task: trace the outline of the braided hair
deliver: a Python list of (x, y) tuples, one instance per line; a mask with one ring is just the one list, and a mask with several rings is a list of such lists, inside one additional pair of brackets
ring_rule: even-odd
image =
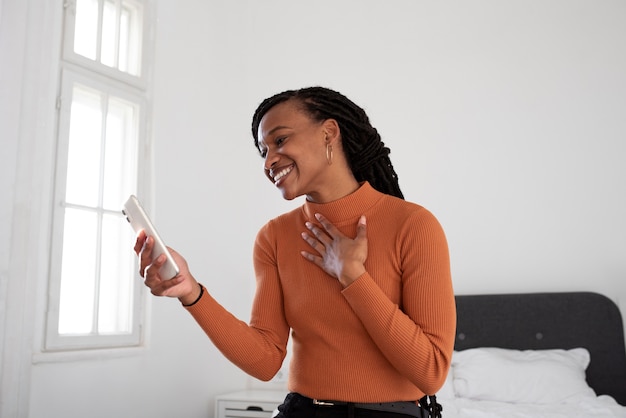
[(398, 183), (398, 177), (389, 158), (390, 149), (384, 145), (378, 132), (371, 124), (367, 115), (364, 110), (342, 94), (327, 88), (319, 87), (309, 87), (296, 90), (288, 90), (265, 99), (257, 108), (252, 118), (252, 132), (255, 146), (258, 150), (258, 129), (262, 118), (271, 108), (280, 103), (292, 100), (296, 101), (307, 114), (314, 120), (321, 122), (327, 119), (333, 119), (337, 121), (341, 132), (342, 144), (349, 165), (357, 182), (367, 181), (378, 191), (404, 199)]

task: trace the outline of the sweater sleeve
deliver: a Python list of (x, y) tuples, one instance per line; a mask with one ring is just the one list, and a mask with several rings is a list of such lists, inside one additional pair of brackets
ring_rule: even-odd
[(402, 228), (397, 242), (402, 272), (402, 301), (400, 307), (390, 300), (367, 272), (342, 291), (344, 295), (376, 344), (391, 364), (426, 394), (434, 394), (443, 385), (450, 366), (456, 326), (456, 310), (451, 278), (448, 248), (444, 233), (439, 223), (431, 213), (423, 209), (412, 214)]
[(249, 325), (238, 319), (218, 303), (210, 294), (206, 294), (195, 304), (186, 308), (224, 356), (244, 371), (252, 376), (265, 381), (270, 380), (279, 370), (285, 357), (289, 330), (284, 315), (282, 297), (275, 264), (272, 259), (272, 252), (268, 250), (267, 227), (257, 235), (254, 251), (254, 262), (257, 273), (257, 286)]

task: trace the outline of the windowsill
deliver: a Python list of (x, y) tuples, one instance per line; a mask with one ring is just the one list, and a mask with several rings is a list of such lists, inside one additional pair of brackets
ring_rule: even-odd
[(109, 359), (131, 357), (142, 355), (149, 349), (144, 345), (140, 345), (142, 346), (110, 348), (84, 349), (80, 350), (53, 351), (35, 352), (32, 357), (33, 364), (48, 363), (57, 363), (83, 361), (88, 360), (88, 361)]

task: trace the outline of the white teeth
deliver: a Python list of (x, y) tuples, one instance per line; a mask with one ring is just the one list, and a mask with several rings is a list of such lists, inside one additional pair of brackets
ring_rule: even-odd
[(277, 173), (273, 178), (275, 183), (277, 182), (283, 177), (292, 171), (293, 167), (294, 166), (290, 166)]

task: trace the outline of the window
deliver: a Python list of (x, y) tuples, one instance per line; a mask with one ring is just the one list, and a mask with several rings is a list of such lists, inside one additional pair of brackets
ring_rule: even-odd
[(93, 71), (98, 72), (135, 85), (145, 87), (146, 83), (147, 54), (144, 50), (150, 21), (150, 16), (146, 2), (137, 0), (74, 0), (66, 3), (63, 57), (66, 61), (78, 64)]
[(134, 234), (121, 213), (122, 204), (130, 194), (138, 194), (142, 178), (140, 174), (149, 162), (147, 154), (147, 78), (145, 74), (147, 10), (145, 3), (133, 0), (76, 0), (65, 4), (64, 48), (61, 64), (61, 89), (59, 99), (58, 143), (50, 286), (47, 323), (46, 350), (57, 350), (132, 346), (141, 344), (142, 307), (141, 282), (137, 277), (135, 257), (131, 249)]

